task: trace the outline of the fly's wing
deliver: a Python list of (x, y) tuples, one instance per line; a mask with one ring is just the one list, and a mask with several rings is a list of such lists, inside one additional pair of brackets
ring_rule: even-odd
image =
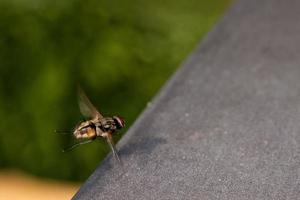
[(122, 164), (121, 160), (118, 155), (117, 151), (113, 142), (111, 134), (110, 136), (109, 134), (106, 138), (109, 145), (112, 151), (114, 158), (121, 164)]
[(100, 119), (104, 117), (100, 114), (100, 113), (90, 101), (84, 92), (80, 87), (78, 87), (79, 105), (80, 110), (83, 115), (84, 116), (88, 118), (98, 118)]

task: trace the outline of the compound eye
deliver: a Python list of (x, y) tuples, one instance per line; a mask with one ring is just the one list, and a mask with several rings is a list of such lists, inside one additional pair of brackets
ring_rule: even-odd
[(125, 127), (125, 122), (123, 118), (118, 116), (114, 116), (113, 118), (116, 124), (118, 129), (120, 129), (124, 127)]

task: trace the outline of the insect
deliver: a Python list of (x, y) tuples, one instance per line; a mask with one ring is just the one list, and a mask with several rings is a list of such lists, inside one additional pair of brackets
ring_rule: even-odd
[(73, 132), (74, 137), (77, 139), (87, 139), (84, 141), (76, 144), (72, 146), (66, 150), (70, 150), (80, 145), (92, 142), (93, 141), (98, 138), (105, 138), (111, 149), (114, 157), (117, 161), (121, 163), (121, 162), (114, 144), (112, 136), (116, 131), (125, 127), (125, 122), (123, 118), (119, 116), (108, 117), (104, 117), (96, 108), (91, 102), (81, 88), (78, 89), (79, 102), (79, 106), (81, 113), (89, 119), (78, 123)]

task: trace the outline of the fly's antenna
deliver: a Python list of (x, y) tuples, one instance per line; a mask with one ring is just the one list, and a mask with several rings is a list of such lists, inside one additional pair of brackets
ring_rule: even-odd
[(62, 150), (62, 152), (67, 152), (81, 145), (83, 145), (91, 142), (94, 140), (86, 140), (88, 141), (84, 141), (79, 143), (74, 144), (71, 146), (67, 148)]
[(72, 131), (68, 130), (54, 130), (54, 133), (61, 134), (72, 134)]

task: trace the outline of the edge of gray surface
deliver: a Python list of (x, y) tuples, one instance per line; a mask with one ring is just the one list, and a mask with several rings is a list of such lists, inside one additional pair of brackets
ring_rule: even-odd
[(240, 0), (235, 4), (182, 66), (167, 83), (117, 145), (124, 163), (123, 168), (117, 165), (110, 156), (106, 158), (72, 199), (297, 199), (300, 194), (300, 76), (300, 58), (297, 54), (300, 50), (300, 26), (296, 26), (300, 20), (300, 2), (296, 0), (281, 1), (277, 0)]

